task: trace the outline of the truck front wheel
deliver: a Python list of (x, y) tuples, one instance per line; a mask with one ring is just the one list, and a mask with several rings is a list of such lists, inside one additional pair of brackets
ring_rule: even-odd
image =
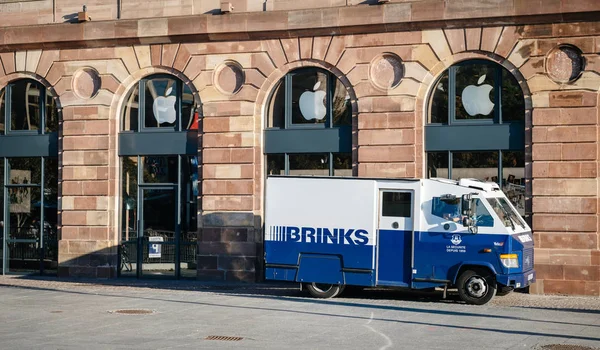
[(343, 285), (332, 284), (312, 283), (306, 283), (305, 286), (308, 291), (313, 297), (320, 298), (332, 298), (338, 296), (343, 291), (344, 287)]
[(487, 270), (482, 269), (480, 270), (464, 270), (457, 280), (457, 285), (458, 293), (461, 299), (462, 300), (469, 304), (482, 305), (490, 301), (494, 296), (496, 292), (496, 282), (492, 273)]

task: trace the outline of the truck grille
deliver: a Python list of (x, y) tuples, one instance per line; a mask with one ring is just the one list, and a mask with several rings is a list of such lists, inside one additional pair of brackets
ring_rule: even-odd
[(523, 250), (523, 259), (522, 261), (523, 271), (527, 271), (533, 268), (534, 253), (534, 249), (532, 248), (528, 248)]

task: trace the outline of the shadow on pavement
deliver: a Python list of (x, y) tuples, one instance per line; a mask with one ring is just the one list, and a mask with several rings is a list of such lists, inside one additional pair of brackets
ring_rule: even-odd
[[(69, 284), (85, 285), (91, 287), (126, 287), (147, 288), (167, 290), (207, 292), (223, 296), (236, 296), (269, 300), (283, 301), (304, 304), (317, 304), (376, 310), (394, 311), (417, 314), (423, 313), (446, 316), (465, 317), (477, 317), (504, 320), (510, 320), (547, 323), (565, 325), (600, 327), (600, 325), (553, 321), (484, 313), (465, 312), (401, 306), (383, 305), (360, 303), (365, 299), (385, 299), (431, 302), (439, 303), (441, 295), (437, 296), (433, 293), (428, 294), (412, 292), (399, 292), (387, 290), (369, 289), (355, 295), (349, 294), (349, 297), (337, 299), (317, 299), (306, 297), (296, 288), (296, 284), (283, 283), (255, 284), (210, 283), (194, 281), (152, 280), (108, 280), (104, 281), (75, 279), (57, 281), (49, 278), (28, 276), (21, 278), (38, 282), (65, 283), (65, 288)], [(109, 292), (101, 293), (96, 290), (92, 292), (60, 289), (60, 288), (18, 285), (7, 283), (0, 279), (0, 287), (8, 287), (35, 290), (59, 292), (82, 295), (96, 295), (108, 297), (146, 300), (189, 304), (213, 307), (233, 308), (259, 311), (280, 312), (355, 319), (441, 327), (443, 328), (493, 332), (507, 334), (514, 334), (594, 341), (600, 341), (600, 337), (591, 337), (535, 332), (535, 331), (499, 329), (489, 327), (461, 326), (442, 323), (421, 322), (413, 320), (403, 320), (319, 312), (270, 307), (232, 305), (209, 302), (182, 300), (165, 298), (115, 294)]]

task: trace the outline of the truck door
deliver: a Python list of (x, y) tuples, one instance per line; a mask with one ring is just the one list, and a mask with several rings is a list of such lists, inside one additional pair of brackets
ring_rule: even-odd
[(377, 250), (378, 254), (377, 261), (377, 285), (398, 286), (409, 286), (411, 277), (413, 222), (413, 203), (414, 197), (412, 191), (388, 190), (380, 190), (379, 197), (379, 205), (378, 235)]

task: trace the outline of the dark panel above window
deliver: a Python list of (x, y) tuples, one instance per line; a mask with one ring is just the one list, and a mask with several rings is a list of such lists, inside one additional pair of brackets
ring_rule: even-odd
[(265, 153), (310, 153), (327, 152), (338, 153), (351, 152), (352, 146), (351, 132), (350, 127), (341, 127), (337, 128), (332, 128), (305, 130), (307, 129), (265, 130)]
[(524, 150), (524, 125), (521, 123), (511, 123), (509, 124), (469, 125), (436, 126), (432, 125), (425, 127), (426, 136), (425, 139), (425, 147), (426, 151), (441, 151), (472, 150), (476, 151), (504, 149), (509, 150)]
[(58, 157), (58, 137), (57, 133), (50, 133), (52, 134), (36, 135), (13, 135), (0, 137), (0, 157), (40, 157), (44, 156), (51, 157)]
[(198, 149), (197, 133), (193, 131), (187, 132), (180, 132), (162, 133), (164, 132), (122, 133), (119, 134), (119, 156), (140, 155), (174, 155), (178, 154), (197, 155)]

